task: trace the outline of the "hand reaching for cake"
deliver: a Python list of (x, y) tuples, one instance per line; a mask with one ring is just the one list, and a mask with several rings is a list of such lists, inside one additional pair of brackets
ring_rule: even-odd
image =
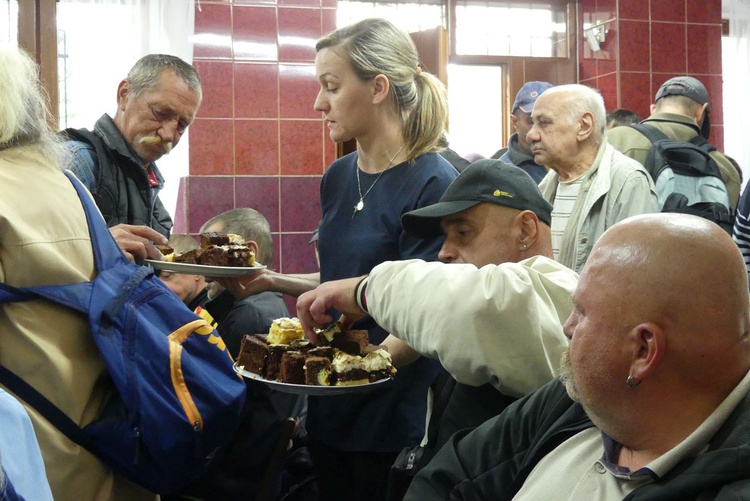
[(326, 311), (332, 308), (342, 312), (342, 316), (339, 320), (345, 329), (355, 321), (367, 315), (360, 307), (355, 300), (355, 290), (362, 277), (356, 277), (348, 279), (327, 282), (320, 285), (316, 288), (299, 296), (297, 303), (297, 316), (301, 322), (306, 338), (315, 343), (317, 338), (314, 329), (320, 328), (334, 320)]
[(141, 262), (146, 259), (163, 260), (162, 253), (155, 247), (154, 243), (164, 245), (168, 243), (167, 238), (147, 226), (137, 225), (119, 224), (109, 229), (117, 244), (130, 262)]

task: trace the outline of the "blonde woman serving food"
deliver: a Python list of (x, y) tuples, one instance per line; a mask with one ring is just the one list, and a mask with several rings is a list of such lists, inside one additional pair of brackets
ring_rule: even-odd
[[(416, 49), (408, 34), (383, 19), (368, 19), (333, 32), (317, 41), (315, 66), (320, 88), (314, 107), (323, 114), (332, 140), (340, 142), (356, 139), (356, 151), (333, 162), (324, 175), (321, 184), (322, 219), (319, 228), (320, 274), (284, 275), (269, 270), (246, 278), (234, 279), (228, 285), (239, 297), (269, 289), (297, 296), (326, 281), (364, 275), (383, 261), (416, 258), (436, 261), (443, 237), (432, 240), (417, 239), (402, 231), (401, 214), (437, 202), (458, 172), (437, 153), (447, 117), (445, 90), (439, 79), (421, 70)], [(309, 397), (307, 427), (312, 457), (317, 472), (322, 500), (385, 500), (388, 472), (398, 452), (405, 446), (419, 444), (424, 434), (427, 388), (439, 369), (438, 362), (421, 357), (367, 318), (354, 327), (368, 330), (370, 343), (387, 345), (399, 370), (394, 382), (381, 391), (330, 397)]]

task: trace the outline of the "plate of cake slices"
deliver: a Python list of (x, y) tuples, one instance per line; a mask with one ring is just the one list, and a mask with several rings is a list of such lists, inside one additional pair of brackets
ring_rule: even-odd
[(166, 245), (157, 245), (165, 260), (144, 260), (155, 269), (185, 274), (202, 275), (209, 277), (232, 277), (250, 274), (267, 267), (256, 261), (254, 251), (248, 247), (242, 237), (235, 234), (204, 233), (200, 236), (200, 243), (195, 242), (196, 247), (181, 253)]
[(390, 378), (381, 379), (371, 383), (367, 383), (337, 386), (314, 385), (287, 383), (275, 380), (268, 380), (257, 374), (245, 370), (243, 366), (239, 366), (235, 363), (234, 368), (237, 373), (248, 379), (254, 380), (266, 384), (271, 388), (280, 392), (304, 395), (323, 396), (367, 392), (382, 387), (382, 385), (393, 380)]
[(193, 264), (189, 263), (173, 262), (154, 260), (145, 260), (145, 262), (150, 264), (154, 269), (186, 274), (201, 275), (208, 277), (235, 277), (250, 274), (262, 269), (267, 267), (257, 263), (253, 266), (239, 267), (222, 266)]
[(330, 395), (368, 391), (382, 387), (392, 380), (396, 372), (390, 354), (384, 349), (370, 346), (366, 330), (345, 330), (337, 323), (327, 329), (318, 331), (318, 345), (305, 339), (298, 318), (281, 318), (273, 321), (268, 334), (248, 334), (244, 336), (238, 358), (234, 366), (236, 372), (249, 379), (260, 381), (279, 391), (310, 395)]

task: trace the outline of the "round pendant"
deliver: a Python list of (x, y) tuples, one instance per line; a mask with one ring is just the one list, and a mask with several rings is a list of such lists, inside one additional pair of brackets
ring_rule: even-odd
[(360, 200), (355, 207), (357, 211), (361, 211), (363, 209), (364, 205), (363, 200)]

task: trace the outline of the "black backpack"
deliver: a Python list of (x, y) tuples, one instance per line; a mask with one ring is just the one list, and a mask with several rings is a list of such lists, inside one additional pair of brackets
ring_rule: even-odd
[(640, 132), (652, 142), (644, 167), (653, 179), (661, 211), (692, 214), (714, 221), (731, 234), (735, 215), (730, 206), (728, 192), (716, 162), (709, 154), (717, 149), (699, 135), (688, 141), (676, 141), (670, 139), (656, 127), (646, 124), (629, 125)]

